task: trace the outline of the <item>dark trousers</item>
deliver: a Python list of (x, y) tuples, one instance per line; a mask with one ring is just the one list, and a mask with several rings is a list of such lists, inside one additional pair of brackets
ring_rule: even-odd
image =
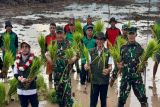
[(100, 93), (101, 107), (107, 107), (107, 98), (108, 84), (105, 85), (101, 85), (93, 84), (91, 87), (90, 103), (90, 107), (96, 107), (99, 95)]
[(81, 68), (80, 77), (80, 81), (83, 86), (88, 78), (88, 73), (89, 72), (85, 71), (84, 66), (85, 64), (80, 65), (83, 66)]
[(31, 106), (34, 107), (38, 107), (39, 103), (37, 94), (33, 94), (35, 95), (19, 95), (19, 99), (20, 101), (21, 107), (28, 107), (30, 102), (31, 104)]

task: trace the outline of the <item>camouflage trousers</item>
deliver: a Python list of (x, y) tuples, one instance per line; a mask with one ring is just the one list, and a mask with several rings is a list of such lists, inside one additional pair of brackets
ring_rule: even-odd
[(132, 86), (135, 95), (138, 99), (141, 104), (141, 107), (146, 107), (148, 106), (144, 106), (142, 105), (147, 105), (147, 98), (145, 92), (145, 87), (143, 83), (142, 78), (143, 77), (139, 76), (138, 77), (133, 79), (131, 76), (129, 77), (125, 75), (123, 75), (121, 80), (120, 91), (120, 95), (118, 101), (118, 107), (124, 107), (124, 103), (125, 104), (130, 92)]

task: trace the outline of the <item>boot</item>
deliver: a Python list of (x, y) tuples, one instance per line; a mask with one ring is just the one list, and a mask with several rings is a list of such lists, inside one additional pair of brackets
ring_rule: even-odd
[(116, 107), (124, 107), (124, 103), (120, 102), (118, 102), (118, 106)]
[(141, 107), (148, 107), (148, 103), (141, 103)]

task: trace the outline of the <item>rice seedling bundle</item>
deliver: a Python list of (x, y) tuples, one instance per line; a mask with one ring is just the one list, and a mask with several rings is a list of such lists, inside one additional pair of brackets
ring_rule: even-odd
[(76, 32), (78, 32), (82, 34), (83, 36), (83, 28), (81, 23), (78, 19), (75, 23)]
[(39, 74), (37, 77), (36, 83), (36, 87), (39, 91), (43, 90), (41, 91), (46, 91), (47, 89), (47, 85), (46, 84), (43, 76)]
[(10, 48), (10, 34), (9, 33), (5, 33), (4, 36), (3, 41), (5, 50), (8, 50), (9, 52)]
[(160, 24), (159, 23), (155, 23), (152, 27), (151, 25), (151, 30), (154, 37), (158, 42), (159, 44), (160, 42)]
[(5, 106), (6, 93), (5, 85), (2, 83), (0, 83), (0, 106), (3, 107)]
[(50, 56), (52, 60), (52, 61), (56, 60), (57, 53), (58, 47), (57, 42), (55, 42), (52, 46), (52, 42), (48, 47), (48, 49)]
[(10, 97), (15, 94), (16, 94), (17, 90), (18, 80), (16, 78), (12, 78), (14, 79), (9, 80), (9, 85), (10, 87), (8, 93), (9, 98)]
[(65, 57), (66, 59), (70, 59), (74, 57), (74, 52), (73, 48), (69, 48), (65, 50)]
[(56, 90), (54, 89), (50, 89), (52, 90), (49, 90), (47, 97), (49, 102), (51, 102), (53, 104), (57, 103)]
[(139, 72), (143, 72), (144, 70), (146, 61), (151, 57), (153, 57), (157, 52), (160, 48), (160, 44), (157, 43), (159, 42), (154, 39), (151, 39), (148, 43), (146, 48), (145, 48), (143, 53), (140, 58), (140, 64), (139, 62), (137, 71)]
[(40, 34), (39, 38), (38, 36), (38, 42), (41, 49), (41, 54), (43, 62), (45, 59), (45, 53), (46, 49), (44, 48), (46, 48), (45, 43), (45, 38), (43, 34)]
[(104, 28), (104, 22), (102, 20), (98, 20), (97, 22), (96, 20), (94, 27), (93, 32), (94, 30), (94, 35), (95, 35), (100, 32), (103, 32)]

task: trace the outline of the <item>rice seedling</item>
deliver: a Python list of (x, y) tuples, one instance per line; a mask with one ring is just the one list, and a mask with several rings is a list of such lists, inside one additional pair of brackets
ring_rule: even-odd
[(47, 85), (46, 84), (43, 76), (39, 74), (37, 77), (36, 83), (36, 87), (38, 90), (39, 91), (46, 91), (47, 89)]
[(74, 55), (74, 51), (73, 48), (69, 48), (65, 50), (65, 57), (66, 59), (70, 59), (74, 57), (75, 53)]
[(158, 44), (158, 43), (155, 39), (151, 39), (148, 43), (145, 49), (144, 50), (144, 51), (140, 58), (140, 63), (138, 65), (137, 71), (139, 72), (143, 72), (144, 70), (146, 61), (151, 57), (152, 57), (157, 53), (160, 48), (160, 44)]
[(42, 61), (45, 61), (45, 53), (46, 49), (44, 48), (46, 48), (45, 43), (45, 38), (43, 34), (40, 34), (38, 38), (38, 42), (41, 49), (41, 53)]
[(154, 37), (158, 42), (159, 44), (160, 42), (160, 24), (159, 23), (155, 23), (152, 27), (151, 25), (151, 30)]
[(104, 28), (104, 22), (101, 20), (99, 20), (95, 22), (95, 25), (93, 31), (94, 31), (94, 35), (95, 35), (100, 32), (103, 32)]
[(5, 50), (8, 50), (9, 52), (10, 48), (10, 34), (9, 33), (5, 33), (3, 37), (4, 37), (3, 40)]
[(83, 28), (81, 22), (78, 20), (76, 20), (75, 23), (76, 32), (78, 32), (82, 34), (83, 36)]
[(51, 102), (53, 104), (57, 103), (56, 90), (54, 89), (50, 89), (52, 90), (49, 90), (47, 97), (49, 102)]
[(6, 96), (6, 92), (5, 85), (2, 83), (0, 83), (0, 106), (3, 107), (5, 106)]
[(50, 56), (52, 60), (52, 61), (56, 60), (56, 59), (58, 48), (57, 42), (55, 42), (52, 46), (52, 42), (48, 47), (48, 49)]
[(9, 85), (10, 87), (8, 93), (9, 98), (11, 98), (11, 96), (15, 95), (17, 91), (18, 80), (16, 78), (12, 78), (14, 79), (9, 80)]

